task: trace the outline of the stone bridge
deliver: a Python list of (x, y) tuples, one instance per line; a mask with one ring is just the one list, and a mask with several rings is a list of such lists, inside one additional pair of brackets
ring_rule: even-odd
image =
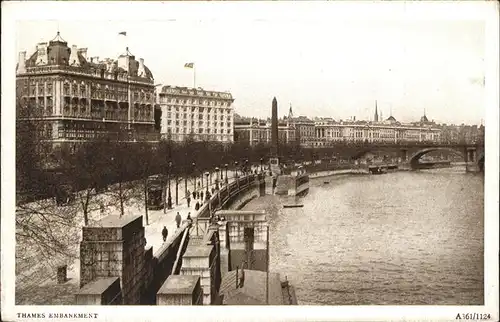
[[(80, 246), (80, 290), (75, 296), (76, 305), (101, 305), (204, 304), (213, 304), (216, 300), (221, 280), (220, 257), (220, 241), (218, 229), (214, 227), (214, 212), (227, 206), (238, 207), (247, 199), (265, 193), (265, 182), (261, 176), (252, 174), (240, 178), (220, 188), (200, 209), (194, 223), (184, 221), (171, 240), (154, 252), (152, 247), (146, 248), (146, 239), (142, 216), (109, 216), (102, 219), (94, 226), (83, 227), (83, 236)], [(183, 289), (184, 294), (179, 294), (179, 288)]]
[(392, 145), (370, 146), (361, 148), (354, 158), (357, 159), (361, 158), (369, 154), (377, 153), (378, 154), (390, 154), (393, 156), (398, 156), (402, 163), (407, 163), (413, 168), (418, 168), (422, 156), (434, 151), (446, 151), (461, 155), (467, 166), (467, 171), (475, 172), (484, 170), (484, 159), (485, 153), (484, 148), (484, 144), (435, 144), (431, 143), (427, 144), (421, 143), (416, 144), (406, 145)]

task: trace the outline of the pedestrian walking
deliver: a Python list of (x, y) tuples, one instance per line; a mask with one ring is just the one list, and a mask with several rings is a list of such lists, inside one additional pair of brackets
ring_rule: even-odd
[(200, 192), (200, 194), (202, 202), (203, 202), (203, 196), (204, 196), (203, 192), (204, 191)]
[(195, 210), (198, 211), (200, 207), (200, 203), (197, 201), (195, 205)]
[(189, 208), (190, 206), (191, 198), (188, 196), (187, 199), (187, 204)]
[(191, 225), (193, 221), (190, 215), (190, 211), (187, 216), (187, 220), (190, 225)]
[(212, 194), (216, 193), (215, 192), (215, 188), (213, 186), (211, 189)]
[(179, 228), (181, 223), (182, 218), (181, 217), (178, 211), (177, 214), (175, 218), (176, 224), (177, 224), (177, 228)]
[(195, 191), (194, 190), (192, 194), (193, 198), (193, 199), (197, 199), (197, 192)]
[(166, 226), (164, 226), (162, 232), (163, 242), (165, 242), (167, 238), (168, 234), (168, 230), (167, 230)]

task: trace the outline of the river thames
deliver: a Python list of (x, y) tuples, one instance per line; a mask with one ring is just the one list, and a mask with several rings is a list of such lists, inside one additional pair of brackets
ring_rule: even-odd
[(270, 223), (270, 270), (286, 275), (288, 279), (295, 287), (299, 305), (367, 305), (371, 304), (404, 305), (483, 305), (484, 239), (484, 179), (482, 175), (465, 173), (463, 169), (452, 168), (411, 172), (399, 172), (382, 175), (351, 175), (311, 179), (309, 195), (297, 200), (304, 208), (282, 208), (283, 203), (289, 203), (284, 197), (267, 196), (252, 200), (244, 209), (261, 209), (268, 211)]

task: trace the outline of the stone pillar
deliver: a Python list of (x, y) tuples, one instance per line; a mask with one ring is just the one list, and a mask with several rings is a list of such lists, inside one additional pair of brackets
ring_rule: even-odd
[(401, 152), (401, 157), (403, 162), (409, 161), (407, 160), (408, 156), (408, 151), (406, 149), (402, 149)]
[(120, 279), (117, 277), (110, 277), (106, 278), (99, 278), (90, 283), (87, 284), (82, 288), (79, 291), (75, 296), (76, 305), (118, 305), (122, 303), (122, 295), (120, 287)]
[(203, 293), (200, 281), (200, 277), (195, 275), (170, 275), (156, 294), (156, 305), (203, 305)]
[(83, 227), (83, 232), (82, 241), (80, 244), (80, 287), (98, 278), (107, 277), (120, 277), (121, 287), (123, 294), (123, 304), (140, 304), (141, 296), (144, 280), (143, 276), (144, 272), (145, 258), (144, 254), (146, 242), (144, 235), (143, 221), (142, 216), (127, 217), (107, 216), (98, 221), (95, 226), (89, 226)]
[(62, 284), (66, 282), (67, 280), (67, 265), (65, 265), (57, 267), (57, 282), (58, 284)]
[(215, 268), (213, 259), (215, 258), (215, 247), (207, 245), (190, 245), (187, 249), (183, 256), (183, 262), (181, 270), (181, 275), (190, 275), (199, 276), (201, 281), (200, 283), (203, 291), (203, 304), (208, 305), (212, 304), (216, 294), (213, 293), (213, 288), (214, 272)]

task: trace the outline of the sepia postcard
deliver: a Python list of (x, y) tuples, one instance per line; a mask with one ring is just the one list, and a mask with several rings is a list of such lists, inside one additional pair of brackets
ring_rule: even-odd
[(409, 1), (227, 2), (6, 2), (2, 3), (2, 80), (1, 321), (151, 321), (498, 321), (499, 51), (498, 3), (491, 1), (419, 2)]

